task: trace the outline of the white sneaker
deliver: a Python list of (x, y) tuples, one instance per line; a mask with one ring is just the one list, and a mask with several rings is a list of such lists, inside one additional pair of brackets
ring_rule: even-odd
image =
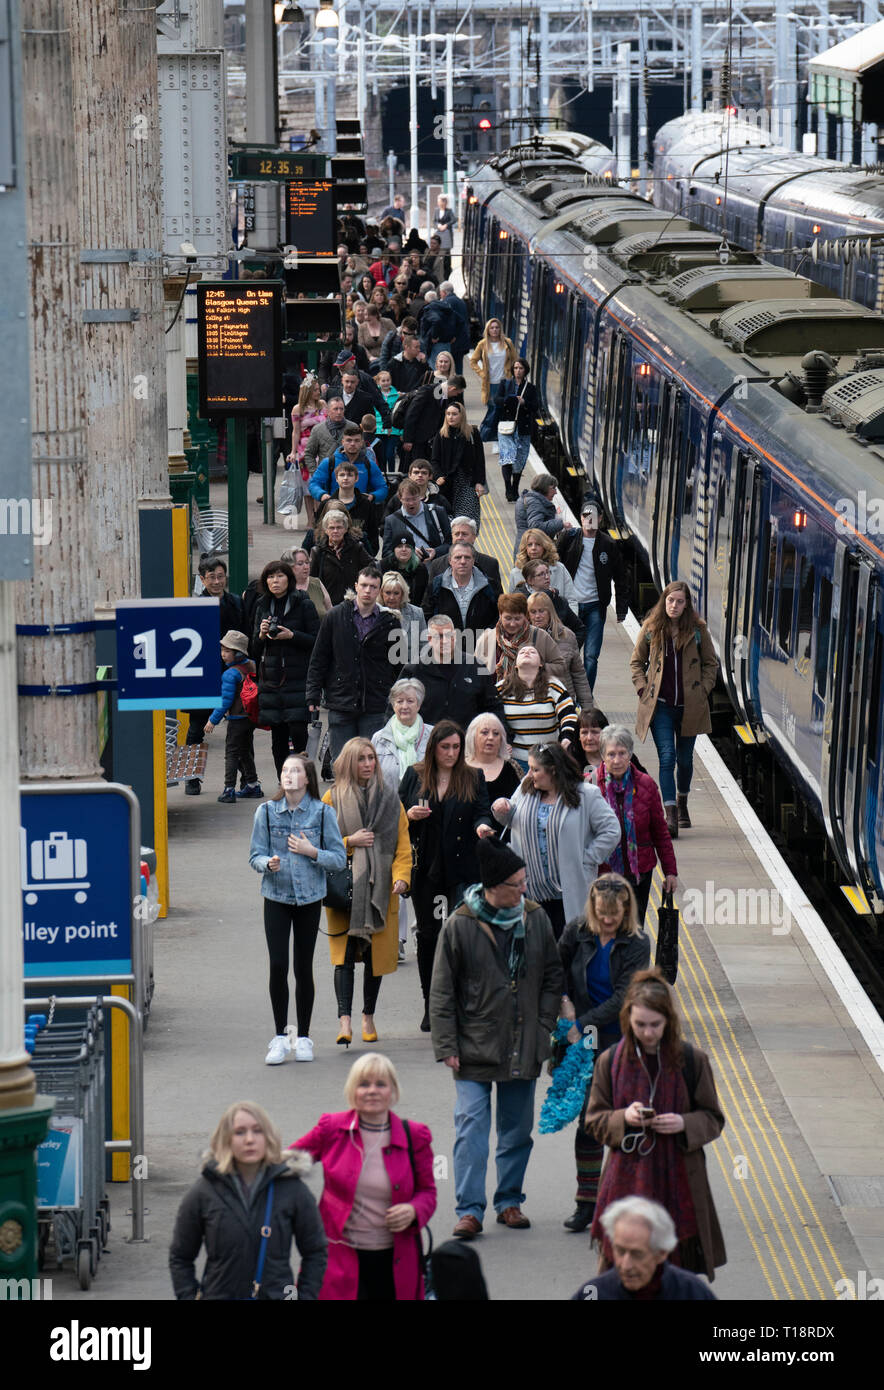
[(298, 1037), (295, 1044), (295, 1058), (296, 1062), (312, 1062), (314, 1059), (314, 1050), (312, 1040), (307, 1037)]
[(277, 1065), (285, 1062), (290, 1054), (291, 1049), (288, 1037), (284, 1035), (277, 1035), (271, 1040), (265, 1060), (265, 1064), (272, 1065)]

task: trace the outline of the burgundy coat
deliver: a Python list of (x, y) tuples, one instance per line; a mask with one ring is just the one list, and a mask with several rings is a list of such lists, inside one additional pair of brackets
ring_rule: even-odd
[[(290, 1147), (308, 1151), (324, 1168), (324, 1188), (318, 1207), (329, 1243), (328, 1266), (319, 1296), (320, 1301), (356, 1301), (358, 1289), (358, 1258), (356, 1250), (344, 1243), (343, 1230), (352, 1210), (362, 1163), (362, 1145), (356, 1110), (322, 1115), (317, 1125)], [(392, 1189), (391, 1205), (410, 1202), (417, 1213), (417, 1224), (393, 1236), (393, 1270), (397, 1301), (416, 1301), (423, 1298), (423, 1281), (418, 1259), (419, 1228), (425, 1227), (436, 1207), (431, 1130), (422, 1124), (409, 1121), (417, 1180), (415, 1185), (404, 1126), (398, 1116), (390, 1112), (391, 1143), (382, 1153)]]
[[(632, 769), (634, 784), (633, 809), (638, 857), (639, 872), (643, 874), (654, 869), (658, 858), (664, 875), (677, 875), (677, 864), (670, 834), (667, 826), (660, 792), (656, 782), (649, 774), (638, 771), (633, 764)], [(599, 777), (601, 768), (596, 768), (592, 781), (604, 793)], [(611, 872), (611, 865), (606, 863), (600, 867), (599, 873)]]

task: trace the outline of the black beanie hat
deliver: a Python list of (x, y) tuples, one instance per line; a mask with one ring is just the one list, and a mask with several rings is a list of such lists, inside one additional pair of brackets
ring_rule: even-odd
[(521, 869), (525, 868), (525, 861), (500, 842), (489, 837), (481, 839), (477, 847), (477, 854), (482, 885), (486, 888), (492, 888), (502, 883)]

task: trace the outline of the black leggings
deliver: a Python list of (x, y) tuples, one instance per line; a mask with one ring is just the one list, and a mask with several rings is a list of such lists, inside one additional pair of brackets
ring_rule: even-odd
[(295, 980), (295, 994), (298, 1037), (308, 1037), (315, 995), (313, 972), (313, 958), (322, 907), (321, 900), (301, 906), (264, 898), (264, 924), (270, 962), (269, 989), (276, 1035), (283, 1035), (288, 1022), (289, 989), (288, 984), (288, 945), (290, 930), (292, 935), (292, 964)]
[(364, 962), (363, 997), (363, 1014), (373, 1017), (381, 984), (381, 976), (373, 974), (371, 960), (371, 942), (350, 936), (347, 941), (345, 960), (343, 964), (335, 967), (334, 974), (334, 984), (339, 1017), (352, 1015), (352, 1006), (355, 976), (355, 965), (361, 958)]
[(290, 751), (290, 741), (294, 752), (303, 752), (306, 747), (307, 737), (307, 722), (293, 721), (291, 722), (271, 725), (271, 741), (272, 753), (278, 778), (281, 774), (282, 767)]
[(436, 946), (441, 928), (448, 916), (463, 897), (464, 884), (447, 885), (425, 877), (418, 872), (413, 876), (411, 889), (416, 921), (417, 954), (419, 978), (424, 1001), (428, 1003)]

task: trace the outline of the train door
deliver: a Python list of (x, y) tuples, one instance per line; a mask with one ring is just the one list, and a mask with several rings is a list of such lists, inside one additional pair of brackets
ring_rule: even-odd
[(869, 892), (873, 888), (866, 865), (871, 862), (873, 842), (867, 805), (870, 761), (877, 761), (877, 704), (880, 699), (881, 671), (881, 645), (877, 638), (880, 590), (872, 568), (864, 558), (849, 551), (843, 542), (837, 542), (833, 586), (832, 627), (824, 725), (822, 769), (822, 801), (826, 828), (843, 869)]
[(572, 291), (569, 296), (566, 324), (566, 338), (565, 357), (562, 378), (562, 394), (563, 442), (572, 462), (579, 463), (580, 455), (577, 428), (579, 414), (578, 403), (583, 388), (580, 374), (581, 356), (581, 301), (579, 295)]
[(629, 345), (624, 337), (615, 334), (610, 345), (604, 407), (604, 426), (602, 458), (596, 472), (600, 485), (603, 503), (609, 519), (613, 522), (619, 515), (616, 491), (616, 480), (620, 449), (626, 415), (626, 402), (628, 395)]
[(683, 398), (681, 389), (668, 380), (662, 386), (656, 457), (656, 466), (653, 471), (654, 487), (651, 521), (653, 534), (649, 537), (649, 552), (653, 577), (657, 588), (662, 590), (672, 579), (671, 566), (672, 545), (676, 522), (674, 501), (677, 488), (678, 466), (683, 435)]
[(722, 602), (724, 619), (721, 644), (722, 670), (732, 703), (746, 721), (757, 720), (753, 691), (753, 674), (750, 663), (753, 622), (752, 597), (755, 590), (759, 543), (762, 531), (763, 474), (758, 461), (750, 455), (735, 451), (726, 507), (728, 546)]
[(535, 259), (533, 265), (532, 301), (528, 334), (529, 344), (528, 359), (532, 364), (535, 384), (542, 399), (546, 404), (547, 375), (543, 336), (543, 327), (547, 320), (545, 304), (549, 274), (546, 264)]

